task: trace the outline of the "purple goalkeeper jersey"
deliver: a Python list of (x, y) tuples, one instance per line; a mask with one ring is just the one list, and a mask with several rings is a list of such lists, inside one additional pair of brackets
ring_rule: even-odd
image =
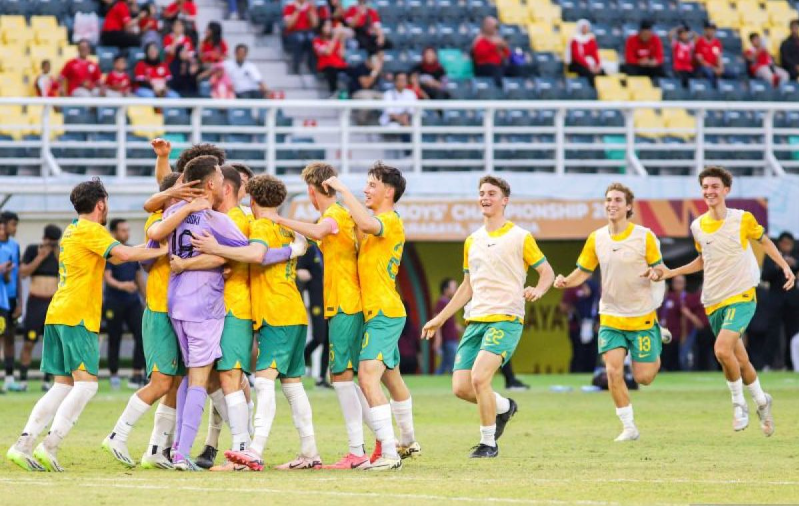
[[(170, 318), (186, 321), (199, 322), (211, 319), (222, 319), (226, 316), (223, 296), (224, 282), (221, 267), (213, 270), (185, 271), (179, 274), (171, 273), (168, 288), (168, 310)], [(169, 246), (170, 254), (184, 258), (190, 258), (201, 254), (193, 249), (190, 238), (201, 236), (205, 230), (210, 232), (220, 244), (235, 247), (248, 245), (248, 240), (227, 215), (213, 211), (204, 211), (190, 214), (169, 237)], [(163, 216), (165, 220), (187, 203), (181, 202), (168, 208)]]

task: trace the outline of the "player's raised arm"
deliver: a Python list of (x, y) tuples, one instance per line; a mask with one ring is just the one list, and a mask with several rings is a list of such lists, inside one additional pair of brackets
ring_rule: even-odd
[(348, 209), (359, 230), (367, 234), (376, 235), (380, 233), (382, 229), (382, 225), (379, 219), (372, 215), (369, 211), (349, 190), (338, 178), (334, 176), (324, 181), (323, 185), (328, 188), (340, 193), (341, 199)]
[(435, 337), (437, 330), (450, 318), (461, 309), (471, 300), (473, 293), (471, 284), (469, 274), (465, 273), (464, 278), (454, 295), (441, 312), (425, 324), (422, 330), (422, 339), (429, 339)]
[(283, 217), (276, 212), (272, 213), (266, 212), (265, 216), (278, 224), (286, 227), (302, 235), (315, 241), (320, 241), (328, 235), (336, 233), (337, 229), (337, 225), (332, 218), (324, 218), (317, 223), (311, 223)]
[(157, 183), (160, 185), (162, 180), (171, 172), (171, 166), (170, 168), (169, 158), (171, 151), (171, 143), (167, 140), (161, 138), (157, 138), (151, 141), (151, 144), (157, 157), (155, 168), (155, 175)]
[(147, 231), (147, 237), (153, 241), (160, 242), (164, 240), (192, 213), (211, 209), (211, 204), (206, 198), (198, 198), (181, 207), (164, 219), (152, 225)]

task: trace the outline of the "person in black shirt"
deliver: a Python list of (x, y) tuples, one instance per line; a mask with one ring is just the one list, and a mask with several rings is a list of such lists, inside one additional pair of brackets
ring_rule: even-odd
[[(799, 290), (795, 287), (788, 291), (783, 290), (784, 278), (782, 269), (777, 266), (775, 262), (766, 256), (763, 263), (762, 274), (762, 280), (768, 284), (769, 288), (764, 300), (768, 323), (768, 331), (765, 335), (766, 341), (763, 346), (763, 366), (773, 366), (777, 351), (781, 349), (780, 344), (781, 333), (784, 331), (786, 341), (790, 342), (791, 338), (799, 332)], [(779, 251), (794, 273), (799, 273), (799, 257), (795, 249), (795, 243), (793, 235), (788, 232), (783, 232), (775, 242)], [(785, 353), (785, 365), (790, 369), (793, 364), (790, 353)]]
[(436, 50), (432, 47), (426, 47), (422, 54), (422, 60), (411, 69), (411, 74), (418, 74), (422, 90), (433, 100), (449, 99), (450, 95), (445, 87), (446, 72), (439, 60)]
[(789, 74), (791, 80), (796, 80), (799, 75), (799, 20), (792, 20), (790, 23), (790, 34), (788, 38), (783, 41), (780, 47), (780, 62), (782, 66)]
[[(133, 374), (128, 384), (129, 388), (138, 388), (144, 385), (142, 370), (145, 364), (142, 342), (142, 325), (143, 307), (140, 296), (145, 294), (145, 278), (138, 262), (128, 262), (117, 265), (107, 262), (104, 279), (106, 284), (104, 295), (106, 326), (109, 340), (108, 351), (108, 365), (111, 376), (111, 385), (114, 389), (119, 388), (120, 381), (118, 376), (120, 347), (123, 331), (123, 325), (127, 325), (134, 338)], [(115, 219), (110, 222), (109, 228), (113, 237), (122, 244), (127, 244), (130, 234), (129, 224), (123, 219)]]
[(327, 379), (329, 360), (329, 342), (327, 338), (327, 323), (324, 317), (323, 304), (323, 268), (321, 252), (316, 245), (311, 245), (303, 256), (298, 259), (297, 270), (298, 287), (301, 292), (307, 290), (309, 302), (312, 338), (305, 348), (305, 358), (306, 366), (310, 366), (312, 354), (319, 346), (323, 346), (320, 368), (320, 376), (316, 381), (316, 387), (332, 388)]

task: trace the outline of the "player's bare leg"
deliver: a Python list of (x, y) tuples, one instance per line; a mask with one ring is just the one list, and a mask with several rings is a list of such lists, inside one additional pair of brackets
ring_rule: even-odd
[(634, 420), (633, 409), (630, 400), (629, 392), (624, 379), (624, 361), (628, 351), (624, 348), (615, 348), (604, 353), (603, 358), (606, 366), (606, 370), (608, 381), (608, 386), (616, 408), (616, 413), (623, 425), (623, 431), (616, 439), (616, 441), (630, 441), (639, 439), (639, 433), (635, 425)]
[(735, 352), (736, 346), (740, 341), (740, 334), (726, 329), (722, 329), (717, 336), (714, 347), (714, 352), (717, 359), (721, 365), (731, 393), (733, 406), (733, 430), (738, 431), (746, 429), (749, 423), (749, 409), (744, 397), (741, 365)]

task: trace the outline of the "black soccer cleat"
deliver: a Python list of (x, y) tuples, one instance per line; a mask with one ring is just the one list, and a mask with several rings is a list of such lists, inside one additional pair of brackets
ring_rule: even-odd
[(494, 458), (498, 456), (498, 446), (493, 446), (486, 445), (481, 443), (473, 448), (470, 458)]
[(200, 455), (197, 456), (195, 460), (195, 464), (199, 467), (207, 470), (214, 466), (218, 450), (212, 446), (206, 445)]
[(515, 415), (518, 410), (517, 404), (514, 400), (509, 398), (509, 410), (505, 413), (496, 415), (496, 422), (495, 420), (496, 427), (495, 436), (495, 440), (497, 440), (501, 437), (504, 432), (506, 426), (510, 419)]

